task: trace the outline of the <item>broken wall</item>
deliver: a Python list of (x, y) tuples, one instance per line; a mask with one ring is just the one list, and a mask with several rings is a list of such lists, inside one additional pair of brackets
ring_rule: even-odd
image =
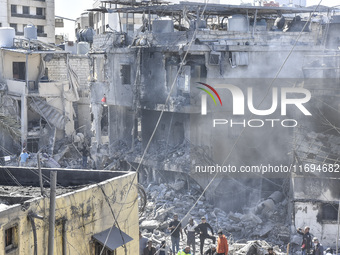
[(131, 107), (133, 103), (135, 85), (136, 71), (138, 67), (137, 64), (135, 49), (117, 48), (112, 54), (108, 54), (104, 64), (105, 72), (104, 80), (108, 83), (107, 91), (102, 92), (106, 94), (107, 100), (107, 104), (112, 105), (128, 106)]
[[(68, 60), (71, 67), (75, 70), (81, 87), (80, 90), (84, 90), (88, 89), (88, 80), (90, 75), (89, 58), (83, 55), (68, 55)], [(53, 81), (58, 81), (62, 80), (63, 81), (68, 80), (67, 67), (67, 54), (54, 54), (53, 59), (46, 63), (46, 68), (48, 68), (48, 78)]]
[(295, 176), (292, 181), (293, 199), (294, 197), (293, 204), (293, 226), (296, 228), (302, 228), (305, 226), (310, 226), (311, 230), (310, 231), (314, 236), (318, 237), (321, 243), (326, 247), (335, 247), (338, 227), (338, 216), (340, 193), (340, 180), (331, 178), (322, 178), (326, 175), (321, 173), (322, 174), (316, 174), (319, 178)]
[(142, 93), (141, 98), (141, 104), (146, 107), (152, 109), (158, 104), (164, 104), (166, 99), (167, 93), (166, 80), (165, 61), (165, 57), (163, 52), (155, 51), (151, 49), (144, 49), (142, 55), (142, 68), (141, 70), (143, 87), (141, 89)]
[[(169, 150), (184, 143), (185, 139), (189, 139), (189, 130), (187, 125), (188, 115), (183, 113), (169, 112), (164, 112), (150, 146), (151, 146), (149, 152), (151, 151), (166, 152), (163, 150)], [(156, 126), (157, 121), (159, 117), (160, 112), (147, 110), (142, 110), (142, 134), (143, 148), (145, 148)]]
[(117, 149), (116, 147), (119, 141), (123, 141), (128, 148), (132, 147), (131, 146), (132, 140), (133, 116), (133, 111), (128, 107), (112, 105), (113, 106), (109, 106), (109, 135), (110, 147), (111, 155)]
[[(5, 51), (7, 50), (2, 50), (2, 54), (3, 58), (2, 63), (3, 63), (2, 70), (2, 74), (4, 79), (13, 79), (13, 62), (22, 62), (26, 63), (26, 55), (22, 53), (13, 52)], [(31, 81), (35, 81), (38, 79), (40, 62), (40, 54), (28, 54), (28, 63), (26, 67), (28, 72), (28, 80)]]
[[(90, 70), (90, 60), (87, 56), (81, 55), (68, 55), (68, 59), (70, 66), (75, 72), (77, 76), (79, 84), (78, 92), (80, 99), (76, 102), (73, 103), (74, 108), (76, 116), (75, 117), (75, 121), (77, 121), (77, 128), (82, 127), (77, 132), (81, 132), (89, 136), (91, 135), (91, 126), (89, 102), (89, 94), (90, 90), (89, 86)], [(67, 69), (67, 58), (66, 54), (60, 55), (55, 54), (52, 60), (46, 63), (46, 67), (48, 68), (48, 79), (56, 81), (65, 81), (69, 80)]]

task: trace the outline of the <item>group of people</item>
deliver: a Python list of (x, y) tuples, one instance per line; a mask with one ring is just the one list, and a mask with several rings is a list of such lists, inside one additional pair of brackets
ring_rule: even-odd
[[(181, 255), (188, 254), (192, 253), (184, 253), (190, 251), (190, 247), (192, 247), (193, 255), (195, 254), (196, 247), (195, 246), (195, 238), (196, 234), (199, 234), (200, 244), (200, 254), (203, 254), (204, 243), (206, 239), (211, 239), (215, 245), (216, 240), (213, 229), (209, 223), (208, 224), (205, 217), (201, 217), (201, 223), (196, 225), (191, 217), (189, 220), (189, 222), (184, 229), (184, 231), (187, 236), (187, 245), (183, 251), (179, 251), (179, 236), (181, 235), (183, 239), (182, 226), (178, 219), (178, 215), (176, 213), (173, 217), (173, 221), (171, 221), (168, 228), (171, 232), (172, 250), (175, 254)], [(217, 245), (216, 249), (216, 253), (212, 253), (210, 254), (227, 255), (228, 251), (228, 243), (226, 238), (222, 230), (219, 230), (218, 233)], [(208, 230), (212, 231), (210, 236)]]
[[(302, 235), (302, 242), (301, 247), (302, 255), (324, 255), (324, 249), (322, 245), (319, 241), (317, 237), (312, 237), (312, 236), (309, 231), (310, 231), (310, 227), (306, 226), (303, 231), (301, 228), (297, 228), (297, 233), (301, 235)], [(326, 255), (330, 255), (333, 254), (333, 250), (331, 248), (327, 248), (325, 252)]]
[[(229, 250), (227, 238), (226, 238), (222, 230), (218, 230), (217, 246), (215, 245), (216, 241), (213, 229), (209, 223), (208, 224), (205, 217), (201, 217), (201, 223), (197, 225), (192, 218), (189, 219), (189, 223), (185, 226), (184, 231), (187, 236), (187, 244), (181, 251), (179, 247), (180, 237), (183, 239), (183, 234), (181, 222), (178, 219), (178, 214), (173, 215), (173, 219), (170, 223), (168, 229), (170, 231), (172, 247), (172, 254), (176, 255), (180, 255), (195, 254), (196, 247), (195, 244), (195, 238), (196, 234), (199, 234), (200, 244), (200, 254), (203, 254), (203, 253), (204, 243), (206, 239), (210, 239), (213, 241), (213, 245), (204, 253), (206, 255), (227, 255)], [(162, 241), (161, 245), (157, 247), (152, 247), (152, 240), (147, 240), (146, 238), (142, 237), (140, 232), (140, 255), (167, 255), (171, 252), (168, 246), (167, 248), (165, 241)], [(208, 231), (210, 228), (211, 236)]]
[[(168, 230), (170, 230), (172, 249), (166, 245), (165, 241), (156, 247), (152, 247), (152, 241), (145, 238), (140, 235), (140, 255), (167, 255), (171, 254), (176, 255), (185, 255), (192, 254), (194, 255), (196, 250), (195, 241), (196, 234), (199, 234), (200, 244), (200, 255), (227, 255), (229, 248), (227, 239), (222, 230), (218, 230), (217, 246), (216, 243), (216, 239), (213, 229), (209, 223), (207, 223), (206, 218), (202, 216), (200, 224), (196, 224), (192, 218), (189, 219), (189, 223), (183, 228), (184, 232), (187, 236), (187, 244), (181, 251), (179, 247), (180, 240), (180, 236), (183, 240), (183, 234), (181, 222), (178, 219), (178, 215), (174, 213), (173, 218), (168, 227)], [(322, 245), (316, 237), (312, 238), (312, 236), (309, 232), (311, 227), (306, 226), (303, 230), (298, 227), (297, 231), (302, 237), (302, 242), (301, 247), (302, 255), (324, 255), (324, 250)], [(208, 250), (203, 253), (204, 244), (206, 239), (211, 239), (213, 243)], [(272, 247), (269, 247), (267, 255), (276, 255)], [(334, 252), (329, 248), (325, 251), (326, 255), (330, 255)], [(212, 231), (210, 236), (208, 230)]]

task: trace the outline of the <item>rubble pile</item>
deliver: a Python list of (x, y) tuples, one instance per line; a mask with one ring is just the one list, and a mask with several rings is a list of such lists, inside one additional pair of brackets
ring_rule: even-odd
[[(174, 213), (178, 214), (180, 220), (182, 220), (182, 228), (188, 223), (189, 218), (193, 218), (196, 224), (200, 224), (202, 215), (206, 217), (207, 221), (214, 229), (214, 235), (219, 228), (223, 230), (232, 248), (230, 254), (249, 254), (244, 250), (256, 249), (258, 254), (265, 254), (266, 250), (271, 244), (276, 245), (276, 253), (279, 254), (280, 248), (284, 250), (289, 242), (290, 230), (288, 224), (285, 223), (287, 212), (287, 201), (281, 192), (277, 191), (272, 194), (269, 198), (259, 202), (254, 208), (250, 208), (244, 207), (243, 213), (237, 212), (231, 212), (227, 213), (220, 209), (208, 203), (204, 196), (200, 199), (192, 210), (191, 209), (199, 197), (202, 191), (197, 184), (189, 183), (183, 180), (178, 180), (173, 183), (151, 184), (145, 189), (148, 195), (148, 201), (144, 212), (140, 218), (140, 227), (144, 236), (151, 239), (158, 244), (163, 240), (167, 240), (170, 245), (170, 233), (167, 229)], [(207, 239), (205, 243), (205, 250), (208, 249), (212, 241)], [(182, 248), (186, 243), (186, 235), (184, 234), (184, 240), (181, 240), (180, 245)], [(199, 247), (199, 237), (197, 234), (196, 239), (197, 247)], [(258, 241), (247, 242), (247, 240), (256, 240)]]

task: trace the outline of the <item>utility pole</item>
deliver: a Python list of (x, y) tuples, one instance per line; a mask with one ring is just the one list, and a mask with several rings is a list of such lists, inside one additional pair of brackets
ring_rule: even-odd
[(54, 239), (55, 219), (55, 215), (56, 195), (56, 187), (57, 175), (57, 171), (51, 171), (50, 174), (50, 198), (49, 217), (49, 227), (48, 246), (48, 255), (53, 255), (54, 245)]
[(41, 196), (42, 196), (46, 195), (44, 193), (43, 187), (42, 174), (41, 168), (40, 157), (40, 152), (38, 152), (37, 155), (38, 166), (39, 174), (39, 180), (41, 192)]

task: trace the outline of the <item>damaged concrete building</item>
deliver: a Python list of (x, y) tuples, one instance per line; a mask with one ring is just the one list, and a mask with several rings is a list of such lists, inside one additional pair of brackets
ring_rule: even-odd
[[(299, 245), (300, 240), (295, 235), (295, 228), (308, 224), (324, 245), (335, 246), (336, 221), (339, 205), (338, 170), (334, 171), (339, 161), (339, 61), (339, 41), (340, 19), (329, 8), (322, 11), (306, 8), (239, 6), (185, 2), (169, 4), (146, 5), (140, 2), (133, 7), (123, 1), (103, 1), (106, 7), (95, 9), (106, 13), (103, 17), (113, 13), (119, 18), (124, 17), (123, 26), (116, 24), (117, 31), (107, 28), (103, 18), (95, 29), (102, 33), (95, 36), (91, 51), (85, 55), (77, 56), (35, 40), (14, 39), (15, 45), (1, 46), (2, 122), (1, 143), (4, 156), (5, 149), (27, 147), (32, 153), (45, 148), (50, 155), (61, 154), (54, 158), (60, 165), (73, 168), (77, 165), (59, 161), (68, 150), (67, 142), (77, 149), (69, 158), (81, 156), (79, 150), (85, 142), (91, 145), (91, 156), (97, 169), (137, 169), (139, 181), (144, 184), (168, 182), (185, 190), (193, 186), (204, 193), (208, 206), (191, 214), (199, 219), (200, 214), (215, 214), (225, 220), (224, 225), (216, 222), (235, 237), (246, 238), (254, 232), (253, 238), (275, 235), (275, 242), (283, 246), (289, 242)], [(304, 175), (309, 165), (334, 167), (331, 176), (318, 174), (309, 176)], [(162, 194), (179, 202), (181, 194), (168, 188), (162, 190), (149, 186), (152, 197)], [(290, 170), (283, 173), (264, 173), (254, 167), (277, 166)], [(183, 194), (189, 198), (184, 210), (180, 211), (180, 217), (184, 216), (199, 197)], [(150, 212), (160, 208), (160, 203), (149, 203)], [(172, 211), (162, 207), (167, 212), (159, 218), (166, 221)], [(244, 172), (232, 171), (243, 167)], [(200, 200), (197, 207), (206, 205)], [(225, 169), (216, 176), (217, 169)], [(207, 211), (220, 208), (212, 213)]]
[(49, 190), (50, 172), (56, 172), (57, 180), (54, 238), (54, 254), (134, 254), (139, 249), (138, 232), (138, 211), (137, 182), (136, 173), (126, 173), (109, 171), (89, 170), (42, 169), (45, 196), (41, 195), (38, 170), (10, 167), (6, 168), (0, 167), (2, 177), (0, 183), (0, 222), (1, 254), (47, 254), (47, 241), (49, 237), (49, 226), (53, 223), (49, 220), (50, 194)]
[[(312, 199), (297, 193), (296, 179), (290, 183), (291, 172), (282, 174), (272, 173), (264, 174), (250, 170), (244, 174), (227, 172), (214, 177), (215, 172), (208, 172), (206, 166), (234, 166), (238, 168), (265, 165), (288, 167), (294, 164), (308, 164), (303, 159), (297, 160), (296, 129), (300, 130), (301, 135), (317, 132), (338, 137), (339, 117), (339, 44), (337, 33), (340, 25), (338, 16), (333, 16), (331, 9), (320, 11), (308, 8), (238, 6), (182, 2), (177, 4), (109, 9), (103, 8), (104, 12), (124, 14), (140, 14), (143, 18), (142, 25), (133, 36), (125, 31), (113, 32), (95, 36), (93, 49), (89, 54), (93, 61), (90, 82), (94, 134), (92, 148), (97, 154), (98, 164), (108, 168), (128, 167), (138, 170), (140, 182), (184, 181), (188, 184), (195, 181), (202, 189), (210, 185), (205, 194), (211, 203), (227, 212), (242, 212), (245, 206), (256, 207), (259, 202), (264, 201), (275, 191), (280, 190), (290, 202), (286, 207), (297, 214), (280, 218), (285, 225), (293, 226), (287, 230), (295, 235), (295, 226), (306, 223), (299, 212), (301, 199)], [(286, 99), (299, 99), (310, 92), (311, 98), (303, 107), (278, 103)], [(335, 238), (331, 240), (320, 230), (324, 227), (314, 226), (321, 233), (316, 233), (326, 245), (334, 245)], [(211, 86), (218, 91), (210, 91), (217, 101), (203, 95), (202, 89)], [(324, 200), (338, 205), (339, 195), (337, 191)], [(237, 105), (234, 98), (239, 91), (243, 96), (243, 105)], [(339, 164), (337, 156), (331, 163), (326, 160), (325, 164)], [(231, 86), (239, 88), (236, 92)]]
[[(64, 140), (64, 145), (74, 142), (78, 150), (82, 148), (86, 137), (90, 137), (90, 112), (88, 98), (89, 91), (87, 86), (89, 74), (89, 60), (84, 54), (74, 55), (55, 46), (41, 42), (34, 35), (37, 29), (33, 26), (25, 38), (15, 38), (12, 28), (1, 28), (1, 65), (0, 69), (1, 91), (1, 123), (2, 129), (1, 136), (2, 156), (17, 154), (23, 147), (32, 153), (43, 151), (51, 155), (58, 153), (62, 145), (54, 146)], [(60, 166), (58, 162), (54, 167)], [(81, 156), (78, 151), (77, 157)]]

